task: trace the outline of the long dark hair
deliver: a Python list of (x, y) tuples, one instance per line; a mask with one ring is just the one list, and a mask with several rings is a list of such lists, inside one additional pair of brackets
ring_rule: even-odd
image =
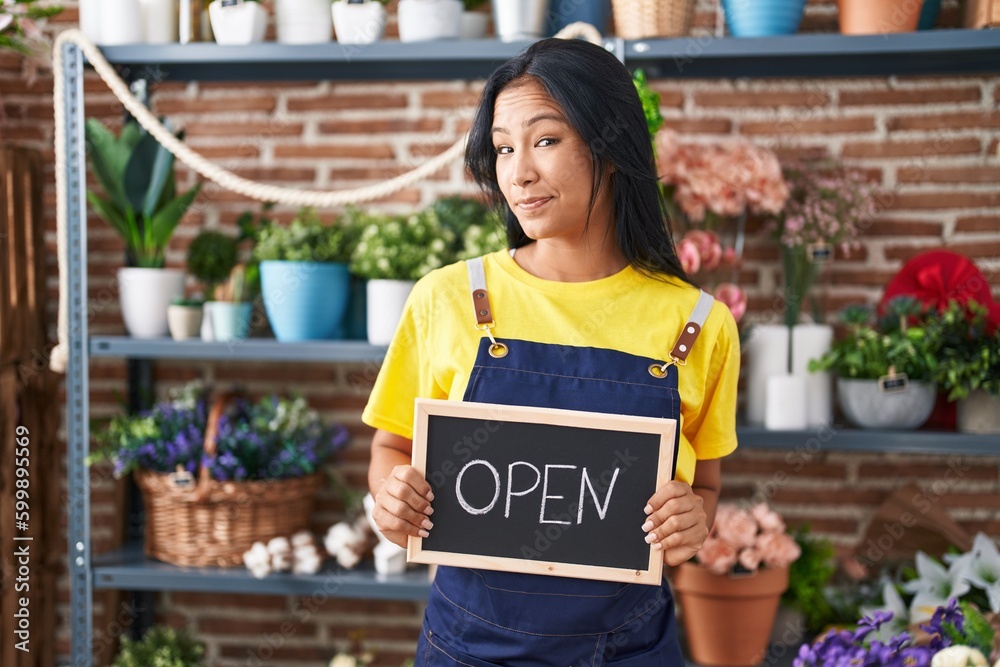
[(655, 162), (646, 119), (629, 71), (611, 54), (602, 48), (584, 41), (552, 38), (539, 41), (499, 67), (487, 81), (472, 123), (465, 159), (472, 176), (489, 197), (505, 221), (509, 246), (516, 249), (531, 242), (504, 198), (496, 175), (496, 155), (491, 136), (496, 98), (508, 85), (521, 83), (527, 76), (537, 80), (565, 113), (570, 124), (589, 146), (594, 167), (594, 180), (590, 205), (592, 210), (601, 184), (609, 171), (612, 201), (616, 217), (615, 232), (620, 249), (629, 264), (643, 273), (661, 277), (665, 274), (690, 283), (675, 252), (670, 222), (659, 187)]

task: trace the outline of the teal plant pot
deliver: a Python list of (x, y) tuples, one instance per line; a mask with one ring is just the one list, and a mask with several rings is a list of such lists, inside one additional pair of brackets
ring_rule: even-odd
[(792, 34), (797, 32), (804, 13), (806, 0), (722, 0), (726, 21), (733, 37), (762, 37)]
[(316, 262), (264, 261), (260, 265), (262, 295), (268, 318), (277, 340), (283, 342), (333, 339), (341, 330), (350, 297), (350, 276), (347, 264)]
[(245, 303), (213, 302), (210, 310), (214, 339), (221, 342), (245, 339), (249, 334), (252, 304)]
[(918, 30), (929, 30), (934, 28), (940, 11), (940, 0), (924, 0), (921, 11), (918, 23)]
[(350, 294), (350, 299), (342, 330), (346, 339), (353, 340), (367, 340), (367, 281), (351, 275)]

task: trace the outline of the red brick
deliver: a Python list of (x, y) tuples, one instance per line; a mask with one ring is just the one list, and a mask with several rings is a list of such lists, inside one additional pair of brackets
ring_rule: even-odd
[[(247, 95), (221, 98), (215, 97), (190, 99), (181, 97), (154, 97), (154, 108), (157, 113), (166, 114), (227, 112), (226, 113), (255, 111), (269, 113), (273, 112), (276, 106), (276, 97), (267, 95)], [(233, 123), (238, 127), (240, 123)]]
[(238, 609), (256, 609), (286, 611), (288, 607), (286, 598), (273, 596), (211, 593), (197, 593), (176, 591), (170, 593), (171, 601), (175, 606), (186, 606), (204, 609), (220, 607)]
[(394, 157), (392, 147), (386, 144), (341, 145), (331, 144), (314, 145), (297, 144), (281, 145), (275, 147), (275, 158), (311, 158), (315, 159), (330, 158), (390, 158)]
[(205, 634), (220, 635), (247, 635), (258, 634), (263, 635), (280, 632), (286, 636), (293, 636), (297, 638), (316, 638), (318, 627), (313, 623), (291, 623), (291, 630), (288, 634), (281, 631), (282, 624), (289, 621), (277, 615), (273, 620), (257, 620), (235, 617), (217, 617), (199, 618), (197, 624), (198, 631)]
[(413, 616), (417, 614), (419, 608), (417, 604), (412, 602), (366, 599), (356, 599), (328, 597), (325, 601), (306, 597), (293, 601), (292, 607), (293, 613), (301, 610), (314, 611), (325, 613), (377, 615), (381, 617), (394, 616)]
[(778, 504), (801, 506), (809, 505), (832, 506), (856, 505), (875, 506), (881, 504), (888, 495), (889, 491), (849, 488), (825, 489), (795, 489), (784, 487), (779, 487), (771, 498), (771, 502)]
[(939, 142), (927, 141), (901, 142), (870, 141), (866, 142), (854, 142), (845, 144), (842, 151), (843, 157), (858, 158), (881, 158), (914, 157), (923, 156), (929, 158), (944, 155), (978, 154), (981, 150), (981, 143), (978, 138), (968, 137), (969, 138), (945, 139)]
[(253, 167), (249, 168), (244, 168), (232, 169), (236, 174), (242, 177), (253, 180), (267, 182), (275, 181), (284, 182), (314, 182), (316, 175), (315, 169), (309, 168), (272, 167)]
[(290, 112), (372, 109), (403, 108), (407, 106), (407, 95), (400, 93), (389, 93), (385, 94), (340, 95), (306, 98), (288, 98), (287, 107)]
[(715, 92), (697, 92), (693, 95), (695, 104), (700, 107), (740, 107), (747, 108), (751, 107), (764, 108), (795, 107), (823, 107), (829, 104), (829, 96), (826, 92), (814, 91), (797, 91), (776, 90), (759, 92), (741, 91)]
[(898, 182), (924, 183), (1000, 183), (1000, 167), (979, 165), (975, 166), (925, 169), (900, 169), (897, 178)]
[(856, 535), (861, 524), (858, 520), (846, 518), (834, 518), (821, 516), (799, 517), (785, 516), (786, 522), (789, 528), (794, 530), (804, 524), (808, 523), (813, 533), (837, 534), (846, 535)]
[(941, 248), (944, 244), (939, 242), (913, 246), (909, 245), (905, 246), (887, 246), (883, 251), (884, 255), (887, 260), (898, 260), (905, 262), (917, 255), (929, 250)]
[(888, 90), (842, 90), (839, 95), (839, 105), (844, 106), (872, 105), (885, 106), (918, 105), (946, 103), (979, 102), (981, 98), (981, 93), (979, 87), (962, 87), (955, 88)]
[(680, 119), (666, 118), (663, 127), (674, 131), (682, 135), (701, 134), (730, 134), (732, 130), (732, 123), (729, 119), (713, 118), (684, 118)]
[(187, 136), (228, 137), (234, 136), (239, 137), (247, 144), (277, 136), (298, 136), (302, 134), (303, 124), (273, 120), (269, 122), (240, 122), (214, 123), (192, 122), (185, 125)]
[(660, 95), (660, 109), (679, 109), (683, 107), (685, 100), (685, 95), (683, 91), (679, 90), (677, 85), (659, 80), (653, 80), (649, 85), (652, 90)]
[(993, 259), (1000, 258), (1000, 240), (988, 241), (947, 244), (949, 249), (972, 258), (980, 258)]
[(875, 236), (879, 237), (890, 236), (931, 236), (940, 237), (943, 232), (943, 223), (935, 221), (901, 220), (891, 220), (882, 219), (873, 221), (870, 227), (863, 233), (867, 236)]
[(780, 249), (776, 242), (752, 242), (748, 241), (744, 249), (744, 261), (765, 261), (770, 262), (780, 260)]
[(901, 482), (907, 479), (930, 480), (960, 480), (964, 482), (974, 480), (996, 481), (998, 477), (997, 466), (984, 466), (979, 464), (978, 459), (972, 457), (958, 458), (954, 469), (949, 468), (950, 460), (946, 457), (939, 463), (867, 463), (858, 467), (859, 479), (877, 479)]
[(846, 469), (843, 464), (820, 461), (801, 464), (797, 461), (793, 464), (787, 463), (782, 459), (771, 460), (751, 459), (744, 456), (728, 456), (722, 463), (723, 470), (726, 477), (737, 475), (754, 475), (769, 476), (780, 471), (790, 476), (800, 477), (834, 479), (843, 479), (846, 474)]
[(980, 216), (967, 217), (957, 218), (955, 232), (1000, 232), (1000, 217)]
[(453, 145), (453, 142), (442, 143), (437, 141), (436, 143), (415, 143), (410, 145), (409, 152), (411, 156), (419, 158), (433, 158), (443, 153)]
[[(329, 172), (330, 179), (335, 182), (343, 180), (354, 181), (383, 181), (412, 171), (412, 167), (402, 166), (384, 166), (380, 167), (372, 167), (332, 168)], [(443, 168), (429, 177), (429, 180), (447, 180), (450, 176), (448, 168)]]
[(220, 653), (223, 658), (245, 661), (237, 664), (269, 664), (275, 661), (292, 661), (303, 662), (310, 661), (316, 664), (325, 663), (331, 658), (334, 651), (332, 647), (323, 645), (308, 646), (288, 645), (280, 635), (271, 641), (265, 636), (250, 645), (241, 644), (231, 645), (222, 643)]
[(805, 120), (784, 119), (773, 122), (752, 122), (740, 124), (740, 133), (746, 135), (775, 135), (798, 134), (836, 134), (870, 132), (875, 131), (875, 121), (873, 117), (853, 117), (849, 118), (836, 118)]
[(394, 133), (416, 133), (439, 132), (443, 127), (443, 120), (434, 118), (420, 118), (418, 119), (377, 119), (355, 120), (337, 120), (320, 123), (319, 128), (320, 132), (325, 133), (359, 134)]
[(912, 130), (928, 130), (939, 131), (943, 129), (974, 128), (1000, 128), (1000, 112), (989, 113), (985, 112), (963, 112), (956, 113), (910, 116), (897, 116), (887, 120), (887, 128), (890, 132)]
[(940, 496), (939, 501), (943, 507), (951, 509), (999, 510), (1000, 510), (1000, 494), (995, 493), (959, 493), (957, 488)]
[(361, 629), (366, 641), (386, 640), (391, 641), (417, 641), (420, 631), (420, 627), (390, 626), (367, 624), (361, 627), (351, 627), (338, 624), (329, 626), (328, 635), (336, 639), (349, 639)]
[(478, 105), (481, 93), (477, 91), (428, 91), (421, 94), (421, 104), (423, 108), (453, 109), (473, 107)]
[(889, 204), (888, 209), (899, 210), (919, 209), (924, 210), (966, 208), (976, 208), (1000, 206), (1000, 191), (983, 192), (940, 191), (942, 192), (916, 192), (897, 194), (894, 200)]
[(832, 285), (869, 286), (877, 286), (884, 287), (895, 276), (897, 272), (893, 270), (876, 270), (868, 268), (864, 268), (860, 270), (835, 270), (830, 273)]
[(197, 140), (189, 142), (194, 150), (206, 158), (215, 159), (238, 158), (256, 158), (260, 156), (260, 148), (246, 143), (241, 142), (237, 144), (217, 145), (198, 145)]

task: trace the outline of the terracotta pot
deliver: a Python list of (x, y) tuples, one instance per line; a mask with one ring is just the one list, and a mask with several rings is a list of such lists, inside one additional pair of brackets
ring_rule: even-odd
[(764, 568), (751, 575), (716, 575), (694, 563), (684, 563), (675, 570), (672, 583), (681, 612), (690, 660), (700, 665), (716, 667), (753, 667), (765, 657), (782, 593), (788, 588), (789, 568)]
[(838, 0), (839, 23), (841, 34), (881, 34), (913, 31), (917, 28), (924, 0)]

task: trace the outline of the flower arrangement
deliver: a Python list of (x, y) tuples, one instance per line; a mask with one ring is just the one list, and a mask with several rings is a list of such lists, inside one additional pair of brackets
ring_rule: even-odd
[(288, 225), (280, 225), (265, 219), (256, 231), (256, 242), (253, 252), (254, 261), (285, 261), (349, 263), (360, 231), (357, 227), (351, 224), (324, 224), (313, 208), (302, 208)]
[(454, 261), (456, 236), (454, 232), (443, 224), (432, 207), (421, 212), (406, 216), (381, 216), (369, 215), (351, 259), (351, 272), (365, 279), (417, 280), (431, 271)]
[[(685, 272), (689, 275), (704, 278), (722, 273), (735, 273), (738, 269), (740, 262), (733, 247), (723, 249), (718, 236), (715, 232), (697, 229), (686, 232), (677, 245), (677, 253)], [(709, 280), (715, 284), (713, 292), (715, 298), (727, 305), (738, 323), (747, 309), (747, 298), (745, 292), (733, 282), (723, 281), (710, 277)]]
[(212, 478), (219, 481), (241, 481), (296, 478), (311, 474), (330, 456), (347, 444), (349, 434), (342, 425), (326, 426), (302, 397), (266, 396), (255, 403), (240, 397), (218, 418), (215, 454), (206, 454), (203, 447), (208, 411), (208, 392), (199, 383), (192, 383), (172, 393), (170, 397), (142, 414), (114, 418), (101, 438), (101, 448), (91, 456), (90, 462), (113, 459), (115, 476), (119, 477), (138, 469), (169, 473), (179, 469), (195, 474), (202, 464), (208, 468)]
[(150, 627), (141, 640), (135, 640), (123, 636), (120, 650), (112, 663), (112, 667), (201, 667), (205, 664), (204, 659), (205, 648), (185, 631), (162, 625)]
[(697, 556), (697, 561), (713, 573), (721, 575), (731, 572), (752, 573), (762, 566), (778, 568), (788, 566), (800, 557), (801, 549), (793, 537), (787, 533), (784, 520), (764, 503), (755, 503), (749, 510), (730, 503), (720, 503), (712, 530)]
[(9, 50), (25, 55), (47, 50), (48, 43), (42, 30), (45, 21), (63, 11), (63, 6), (42, 5), (38, 0), (4, 0), (0, 5), (0, 51)]

